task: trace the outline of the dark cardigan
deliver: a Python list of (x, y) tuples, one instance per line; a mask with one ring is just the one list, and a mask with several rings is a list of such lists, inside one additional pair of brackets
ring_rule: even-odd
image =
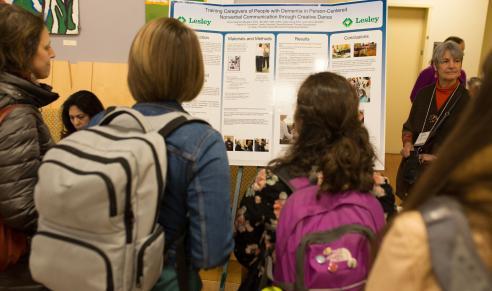
[(427, 112), (432, 97), (432, 102), (424, 129), (424, 131), (428, 131), (433, 127), (429, 120), (431, 115), (439, 116), (442, 112), (444, 110), (448, 111), (452, 106), (453, 108), (449, 115), (443, 114), (438, 122), (442, 122), (442, 123), (435, 133), (433, 133), (424, 146), (421, 153), (435, 154), (443, 142), (457, 123), (460, 116), (464, 110), (470, 99), (468, 92), (461, 83), (452, 97), (450, 96), (444, 105), (438, 111), (433, 93), (435, 84), (423, 88), (417, 95), (410, 112), (408, 119), (403, 125), (402, 132), (411, 132), (413, 137), (412, 141), (414, 144), (423, 127)]
[[(468, 92), (462, 84), (459, 85), (452, 98), (451, 95), (439, 111), (436, 105), (435, 97), (433, 95), (435, 84), (423, 88), (417, 95), (410, 112), (408, 119), (403, 125), (402, 134), (412, 133), (412, 143), (415, 143), (421, 131), (429, 131), (433, 124), (430, 120), (432, 115), (437, 116), (441, 116), (436, 124), (442, 123), (435, 128), (424, 145), (421, 147), (420, 154), (430, 154), (437, 155), (439, 148), (458, 122), (470, 99)], [(397, 175), (396, 194), (400, 199), (405, 200), (413, 185), (405, 177), (405, 166), (408, 160), (406, 158), (402, 158)], [(419, 166), (414, 163), (410, 166), (414, 169), (410, 171), (416, 171), (416, 175), (409, 175), (417, 178), (425, 166)], [(425, 121), (428, 109), (429, 113)]]

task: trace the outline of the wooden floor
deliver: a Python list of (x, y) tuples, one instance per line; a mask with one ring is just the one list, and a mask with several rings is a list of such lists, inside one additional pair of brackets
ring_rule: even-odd
[[(242, 268), (232, 254), (228, 267), (228, 271), (226, 280), (225, 291), (236, 291), (240, 285)], [(214, 269), (202, 271), (200, 273), (200, 277), (202, 278), (203, 288), (202, 290), (207, 291), (218, 291), (219, 287), (220, 277), (222, 273), (222, 268), (214, 268)]]
[[(390, 184), (392, 185), (393, 189), (394, 190), (395, 190), (396, 180), (396, 176), (397, 172), (401, 159), (401, 155), (399, 154), (386, 154), (385, 157), (385, 169), (386, 170), (382, 171), (385, 176), (389, 178)], [(395, 197), (397, 201), (397, 204), (400, 205), (400, 201), (398, 197)]]
[[(219, 282), (214, 281), (202, 280), (203, 284), (203, 291), (218, 291), (219, 289)], [(227, 282), (225, 286), (225, 291), (235, 291), (239, 288), (239, 284)]]

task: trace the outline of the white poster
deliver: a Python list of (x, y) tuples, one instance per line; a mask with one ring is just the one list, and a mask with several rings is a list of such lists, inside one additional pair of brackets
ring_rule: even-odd
[(304, 79), (312, 73), (323, 71), (332, 71), (344, 76), (356, 89), (360, 103), (360, 112), (378, 156), (376, 169), (383, 169), (384, 161), (386, 25), (387, 7), (386, 0), (369, 0), (351, 3), (306, 5), (302, 4), (257, 4), (225, 5), (194, 2), (172, 2), (170, 15), (197, 31), (204, 56), (206, 79), (205, 85), (197, 99), (184, 107), (192, 114), (207, 120), (222, 133), (231, 165), (265, 165), (272, 159), (282, 154), (292, 141), (292, 136), (295, 125), (293, 119), (297, 90)]

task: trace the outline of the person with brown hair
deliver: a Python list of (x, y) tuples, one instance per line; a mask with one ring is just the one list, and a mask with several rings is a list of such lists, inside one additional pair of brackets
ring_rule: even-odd
[[(281, 211), (277, 227), (275, 252), (274, 281), (285, 286), (295, 283), (297, 287), (302, 285), (306, 288), (347, 288), (352, 284), (364, 284), (370, 260), (365, 257), (363, 248), (356, 250), (349, 247), (350, 243), (332, 245), (339, 247), (333, 251), (342, 251), (342, 246), (358, 258), (358, 276), (352, 275), (340, 266), (339, 276), (331, 269), (333, 265), (318, 260), (318, 265), (324, 265), (324, 273), (333, 272), (333, 281), (307, 279), (317, 277), (314, 272), (310, 274), (303, 262), (306, 273), (305, 284), (298, 281), (296, 275), (298, 248), (304, 237), (356, 224), (363, 227), (374, 235), (380, 232), (385, 224), (384, 213), (378, 201), (371, 192), (374, 186), (374, 166), (375, 154), (369, 139), (368, 131), (359, 120), (359, 99), (354, 89), (344, 77), (330, 72), (324, 72), (310, 75), (302, 84), (299, 90), (294, 118), (299, 135), (283, 157), (273, 160), (270, 164), (273, 171), (285, 171), (289, 173), (294, 191), (287, 200)], [(329, 241), (316, 241), (325, 247)], [(311, 258), (306, 255), (303, 261), (311, 262)], [(356, 236), (351, 239), (363, 244)], [(310, 246), (306, 244), (306, 252), (310, 252)]]
[[(0, 278), (0, 282), (12, 288), (27, 284), (31, 281), (25, 257), (19, 257), (27, 253), (27, 238), (36, 231), (37, 217), (33, 199), (33, 192), (37, 177), (37, 171), (43, 156), (53, 143), (50, 133), (41, 116), (40, 108), (49, 104), (58, 98), (58, 94), (51, 92), (52, 88), (37, 81), (48, 77), (50, 72), (50, 61), (56, 55), (50, 45), (50, 38), (41, 16), (32, 14), (15, 5), (0, 4), (0, 173), (0, 222), (3, 231), (0, 235), (0, 269), (8, 271), (3, 274), (8, 278)], [(9, 253), (12, 248), (23, 246), (22, 250), (15, 253)], [(10, 239), (16, 240), (13, 245), (1, 239)], [(13, 277), (9, 273), (18, 274)]]
[[(492, 54), (489, 54), (484, 65), (484, 80), (480, 93), (471, 103), (442, 146), (438, 157), (427, 170), (412, 190), (412, 194), (406, 204), (404, 212), (397, 216), (386, 235), (370, 276), (366, 290), (393, 290), (397, 285), (399, 290), (491, 290), (492, 254), (492, 184), (490, 183), (492, 175), (492, 138), (490, 127), (492, 120)], [(436, 232), (435, 226), (448, 221), (454, 221), (448, 218), (456, 216), (464, 220), (464, 226), (458, 232), (453, 229), (458, 223)], [(447, 251), (445, 257), (439, 254), (443, 251)]]
[(314, 166), (324, 177), (323, 182), (320, 186), (321, 191), (338, 192), (349, 188), (364, 191), (372, 190), (373, 183), (373, 169), (375, 154), (369, 139), (368, 132), (359, 119), (358, 106), (358, 99), (354, 89), (350, 85), (347, 80), (333, 73), (325, 72), (312, 75), (304, 81), (298, 92), (297, 103), (294, 119), (298, 133), (297, 138), (284, 156), (271, 162), (272, 169), (287, 167), (293, 176), (305, 176), (311, 174)]
[[(289, 268), (285, 261), (279, 262), (279, 245), (284, 251), (289, 244), (298, 245), (299, 241), (293, 242), (287, 241), (286, 225), (282, 220), (286, 208), (293, 210), (296, 204), (311, 209), (309, 204), (298, 200), (298, 189), (290, 182), (301, 179), (314, 189), (314, 196), (308, 195), (307, 199), (313, 199), (318, 206), (330, 208), (325, 199), (352, 199), (363, 202), (364, 208), (348, 202), (339, 207), (351, 214), (357, 213), (359, 223), (366, 226), (376, 233), (380, 231), (384, 224), (384, 213), (376, 198), (372, 194), (375, 184), (373, 173), (375, 154), (372, 146), (369, 141), (369, 134), (359, 118), (359, 101), (355, 90), (345, 78), (330, 72), (323, 72), (309, 76), (300, 87), (297, 97), (297, 104), (294, 119), (298, 136), (294, 139), (285, 155), (270, 162), (268, 168), (260, 170), (253, 184), (248, 190), (241, 201), (235, 222), (235, 254), (238, 261), (249, 270), (239, 290), (260, 290), (274, 281), (288, 281), (283, 268)], [(274, 263), (275, 277), (271, 278), (271, 263)], [(295, 233), (303, 231), (296, 228)], [(283, 252), (282, 257), (290, 255)], [(336, 221), (344, 221), (344, 217)], [(285, 231), (280, 234), (281, 227)]]
[[(176, 290), (179, 285), (187, 284), (190, 290), (201, 290), (201, 283), (198, 270), (218, 266), (226, 262), (233, 248), (232, 227), (229, 192), (230, 174), (225, 146), (220, 133), (207, 124), (199, 122), (192, 122), (179, 127), (166, 138), (168, 164), (167, 183), (160, 211), (159, 223), (163, 226), (166, 236), (166, 256), (164, 269), (160, 280), (153, 290)], [(137, 102), (134, 108), (147, 116), (159, 115), (174, 111), (185, 111), (181, 104), (196, 98), (204, 83), (204, 66), (199, 42), (196, 34), (184, 24), (173, 18), (162, 18), (147, 23), (137, 34), (132, 44), (129, 55), (128, 85), (133, 97)], [(182, 244), (186, 248), (184, 260), (188, 269), (179, 271), (175, 267), (178, 259), (177, 250)], [(177, 243), (178, 238), (182, 243)]]

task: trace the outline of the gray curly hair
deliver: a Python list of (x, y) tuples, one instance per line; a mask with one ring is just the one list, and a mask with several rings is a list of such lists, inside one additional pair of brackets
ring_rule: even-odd
[(456, 42), (452, 41), (447, 41), (438, 45), (435, 49), (433, 53), (432, 62), (433, 65), (437, 66), (444, 55), (446, 51), (449, 51), (452, 57), (461, 61), (463, 60), (464, 53), (463, 52), (460, 47)]

